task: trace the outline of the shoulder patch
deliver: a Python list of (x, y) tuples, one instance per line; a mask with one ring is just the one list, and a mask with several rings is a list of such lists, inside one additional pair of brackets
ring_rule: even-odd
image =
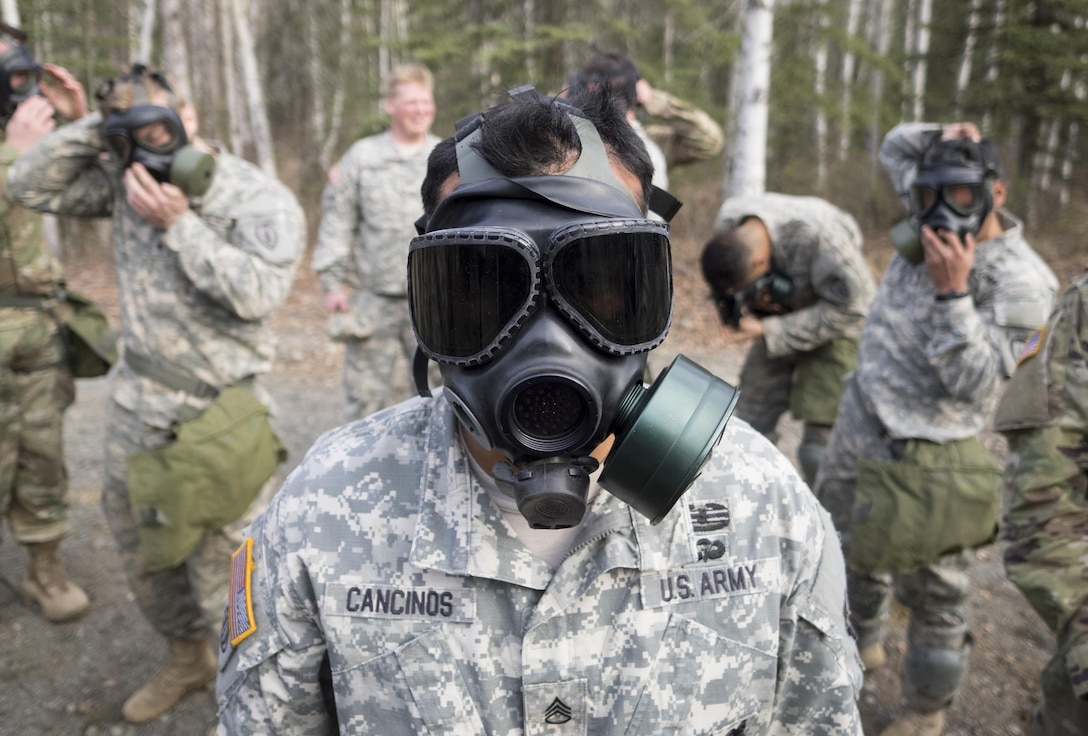
[(1017, 367), (1040, 352), (1043, 343), (1043, 339), (1046, 331), (1046, 326), (1038, 328), (1031, 333), (1024, 343), (1017, 361)]
[(254, 567), (252, 557), (253, 538), (247, 537), (241, 546), (232, 554), (226, 627), (230, 627), (228, 633), (231, 646), (236, 646), (256, 631), (256, 622), (253, 611), (251, 590), (252, 574)]

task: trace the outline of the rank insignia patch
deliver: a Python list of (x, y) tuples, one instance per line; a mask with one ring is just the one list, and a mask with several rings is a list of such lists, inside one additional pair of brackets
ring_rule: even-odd
[(227, 616), (227, 622), (231, 646), (236, 646), (257, 630), (252, 605), (251, 582), (253, 569), (252, 550), (254, 540), (248, 536), (241, 546), (232, 554)]
[(1017, 366), (1038, 353), (1042, 346), (1045, 333), (1047, 327), (1040, 327), (1032, 332), (1022, 347), (1017, 363)]

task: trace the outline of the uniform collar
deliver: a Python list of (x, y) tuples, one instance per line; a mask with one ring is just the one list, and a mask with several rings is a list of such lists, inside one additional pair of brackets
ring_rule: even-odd
[(617, 498), (606, 492), (600, 493), (588, 510), (571, 552), (555, 572), (525, 548), (471, 472), (468, 457), (460, 441), (457, 422), (447, 401), (436, 398), (426, 438), (427, 449), (419, 514), (409, 560), (413, 566), (453, 575), (486, 578), (540, 591), (550, 587), (574, 596), (599, 574), (619, 567), (640, 571), (665, 569), (684, 540), (676, 538), (681, 514), (674, 512), (656, 527)]

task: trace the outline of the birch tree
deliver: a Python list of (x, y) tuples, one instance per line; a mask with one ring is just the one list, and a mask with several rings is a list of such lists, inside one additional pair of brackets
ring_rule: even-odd
[(971, 76), (975, 48), (979, 29), (982, 0), (971, 0), (970, 11), (969, 11), (963, 49), (957, 75), (954, 102), (954, 116), (957, 120), (961, 118), (963, 113), (964, 100)]
[(232, 19), (237, 45), (237, 52), (241, 69), (247, 103), (247, 109), (257, 154), (258, 163), (262, 169), (273, 176), (277, 175), (269, 123), (259, 76), (254, 44), (242, 5), (243, 0), (230, 0)]
[[(869, 138), (870, 181), (875, 181), (878, 176), (878, 153), (883, 137), (881, 110), (884, 92), (884, 72), (879, 63), (874, 66), (870, 79), (871, 115)], [(887, 58), (891, 39), (891, 18), (892, 0), (880, 0), (874, 3), (874, 11), (870, 21), (870, 31), (869, 36), (872, 41), (879, 59)]]
[(740, 87), (732, 177), (726, 190), (730, 197), (762, 193), (766, 185), (766, 153), (769, 97), (770, 67), (773, 33), (774, 0), (746, 0), (741, 55)]
[(828, 59), (827, 30), (829, 23), (826, 0), (819, 0), (819, 25), (820, 31), (817, 41), (814, 55), (815, 77), (815, 90), (818, 101), (815, 116), (815, 126), (817, 161), (817, 187), (822, 193), (826, 188), (828, 173), (828, 129), (827, 114), (824, 106), (826, 89), (826, 78)]
[(841, 105), (842, 122), (840, 132), (838, 156), (840, 161), (845, 161), (849, 151), (852, 129), (852, 117), (851, 110), (856, 56), (852, 49), (851, 43), (857, 35), (861, 14), (863, 0), (849, 0), (846, 34), (848, 40), (842, 63), (841, 84), (842, 82)]
[(912, 120), (919, 121), (923, 119), (926, 87), (927, 61), (930, 43), (930, 28), (932, 16), (932, 0), (919, 0), (914, 61), (912, 79)]

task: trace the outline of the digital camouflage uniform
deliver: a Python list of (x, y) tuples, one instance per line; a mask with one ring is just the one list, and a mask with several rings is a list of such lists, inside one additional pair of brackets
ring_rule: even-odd
[(137, 523), (130, 506), (126, 461), (130, 455), (169, 444), (174, 423), (191, 419), (207, 407), (214, 397), (198, 389), (177, 391), (134, 370), (132, 353), (145, 357), (173, 373), (218, 389), (237, 384), (253, 385), (256, 377), (272, 369), (276, 338), (263, 321), (286, 299), (305, 245), (304, 214), (289, 189), (241, 158), (220, 151), (211, 188), (167, 231), (158, 230), (134, 211), (126, 201), (120, 170), (102, 157), (101, 118), (97, 112), (46, 137), (11, 168), (10, 182), (14, 195), (28, 207), (66, 215), (113, 218), (113, 239), (125, 359), (113, 370), (102, 508), (118, 544), (137, 603), (155, 628), (170, 639), (195, 640), (209, 635), (208, 619), (219, 620), (224, 599), (223, 553), (229, 552), (230, 540), (209, 533), (185, 564), (154, 573), (146, 571), (138, 544)]
[(706, 112), (661, 90), (654, 89), (643, 107), (648, 117), (645, 123), (644, 133), (661, 149), (665, 163), (669, 168), (711, 158), (722, 151), (724, 140), (723, 130)]
[(570, 553), (554, 571), (527, 550), (470, 469), (453, 410), (442, 397), (412, 400), (324, 435), (248, 533), (252, 542), (252, 576), (248, 576), (243, 546), (232, 576), (232, 603), (220, 641), (220, 735), (328, 733), (328, 720), (317, 672), (328, 655), (341, 733), (393, 736), (421, 734), (861, 734), (856, 702), (862, 677), (854, 646), (845, 628), (843, 564), (831, 521), (779, 452), (742, 422), (733, 422), (691, 489), (657, 527), (607, 492), (596, 494)]
[(811, 484), (842, 393), (842, 378), (854, 369), (858, 339), (876, 288), (870, 270), (862, 255), (862, 236), (855, 218), (820, 198), (769, 193), (728, 199), (721, 207), (714, 225), (716, 233), (733, 229), (752, 216), (764, 223), (772, 246), (772, 268), (791, 279), (793, 309), (788, 314), (761, 316), (764, 336), (751, 345), (740, 375), (741, 394), (736, 414), (774, 441), (780, 416), (788, 409), (794, 418), (805, 423), (805, 438), (800, 453), (806, 481)]
[[(848, 379), (816, 488), (817, 495), (831, 513), (848, 553), (858, 460), (899, 461), (909, 440), (941, 444), (977, 437), (991, 419), (1004, 380), (1014, 368), (1015, 358), (1032, 329), (1045, 321), (1058, 287), (1053, 273), (1023, 239), (1020, 222), (999, 211), (1003, 234), (979, 243), (968, 282), (969, 297), (936, 302), (936, 290), (924, 263), (914, 266), (897, 254), (893, 257), (881, 281), (861, 337), (855, 375)], [(910, 573), (895, 576), (896, 596), (911, 612), (902, 684), (909, 709), (924, 714), (950, 705), (966, 671), (970, 638), (964, 604), (967, 590), (966, 557), (955, 553)], [(860, 650), (879, 642), (893, 579), (887, 574), (864, 574), (848, 569), (850, 611)], [(926, 142), (939, 124), (908, 124), (896, 127), (886, 135), (880, 156), (901, 198), (905, 198)]]
[(0, 242), (0, 516), (7, 516), (15, 540), (23, 545), (57, 541), (67, 533), (66, 498), (68, 484), (63, 455), (63, 411), (74, 401), (74, 382), (66, 361), (64, 338), (57, 320), (46, 310), (63, 285), (61, 265), (45, 249), (40, 215), (19, 206), (7, 194), (6, 178), (9, 167), (19, 154), (0, 137), (0, 188), (5, 194), (0, 213), (4, 238)]
[(440, 139), (430, 134), (419, 146), (406, 147), (395, 144), (389, 131), (357, 141), (331, 170), (322, 198), (323, 212), (312, 264), (324, 292), (350, 289), (350, 311), (346, 320), (336, 314), (329, 324), (335, 337), (345, 343), (343, 384), (346, 397), (345, 418), (350, 422), (415, 394), (410, 377), (411, 361), (417, 346), (411, 325), (407, 299), (406, 265), (409, 243), (416, 234), (414, 223), (423, 214), (420, 188), (425, 174), (428, 156)]
[(1057, 650), (1041, 675), (1043, 702), (1036, 715), (1032, 732), (1068, 736), (1088, 733), (1088, 272), (1069, 288), (1044, 331), (1027, 345), (996, 416), (995, 426), (1008, 437), (1004, 532), (1006, 541), (1005, 564), (1009, 579), (1021, 590), (1057, 637)]

